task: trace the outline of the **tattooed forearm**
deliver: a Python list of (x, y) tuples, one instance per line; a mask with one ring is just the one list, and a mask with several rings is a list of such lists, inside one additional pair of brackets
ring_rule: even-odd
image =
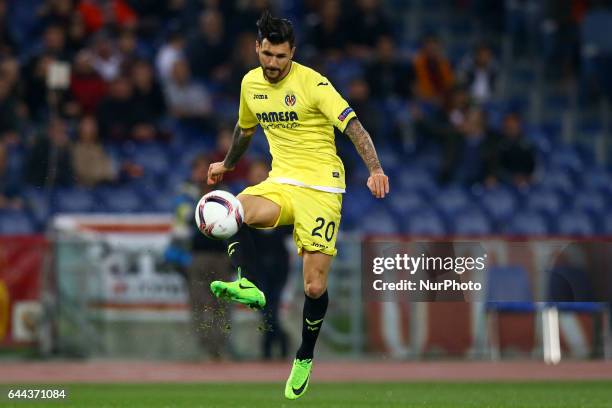
[(364, 128), (357, 118), (352, 118), (345, 129), (345, 133), (351, 140), (355, 146), (359, 154), (370, 172), (381, 169), (381, 166), (374, 146), (371, 138), (368, 132)]
[(224, 160), (224, 166), (229, 169), (234, 168), (236, 164), (242, 156), (247, 149), (251, 141), (251, 137), (255, 131), (255, 128), (246, 129), (242, 129), (236, 124), (233, 134), (233, 141), (231, 146)]

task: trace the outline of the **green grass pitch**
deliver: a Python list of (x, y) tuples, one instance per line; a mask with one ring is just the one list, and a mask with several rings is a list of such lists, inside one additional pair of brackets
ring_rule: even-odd
[[(64, 385), (69, 394), (67, 400), (54, 402), (46, 401), (31, 402), (21, 401), (8, 401), (6, 394), (10, 388), (37, 388), (32, 385), (10, 386), (0, 386), (5, 394), (0, 399), (0, 406), (20, 408), (62, 407), (131, 408), (198, 408), (239, 408), (300, 407), (335, 408), (380, 407), (463, 408), (612, 408), (612, 382), (596, 381), (592, 382), (562, 382), (496, 383), (492, 382), (468, 383), (384, 383), (378, 384), (366, 383), (311, 383), (308, 393), (298, 401), (286, 401), (283, 396), (283, 384), (268, 383), (262, 384), (245, 383), (223, 384), (75, 384)], [(46, 389), (62, 387), (56, 385), (46, 385)]]

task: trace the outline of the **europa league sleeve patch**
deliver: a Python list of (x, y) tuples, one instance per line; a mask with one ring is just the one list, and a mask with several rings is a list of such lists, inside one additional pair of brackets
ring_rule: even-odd
[(347, 107), (338, 117), (338, 118), (340, 121), (344, 121), (351, 112), (353, 112), (353, 110), (351, 107)]

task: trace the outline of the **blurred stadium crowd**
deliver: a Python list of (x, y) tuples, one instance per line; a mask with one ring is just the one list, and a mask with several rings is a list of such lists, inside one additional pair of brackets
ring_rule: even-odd
[[(578, 84), (577, 105), (591, 111), (595, 101), (610, 94), (605, 73), (612, 45), (599, 44), (598, 52), (584, 57), (588, 35), (584, 21), (595, 13), (605, 26), (610, 1), (580, 0), (546, 1), (514, 0), (492, 2), (481, 0), (384, 1), (372, 0), (241, 1), (201, 0), (0, 0), (0, 234), (25, 233), (44, 230), (52, 214), (62, 212), (172, 212), (178, 185), (190, 175), (190, 164), (200, 152), (215, 160), (222, 158), (230, 143), (242, 75), (258, 63), (254, 49), (256, 20), (265, 8), (294, 21), (298, 36), (296, 60), (323, 72), (344, 95), (372, 135), (392, 184), (392, 194), (382, 202), (375, 202), (365, 188), (366, 172), (349, 140), (338, 134), (338, 150), (347, 167), (348, 189), (343, 216), (344, 230), (435, 235), (460, 234), (598, 235), (612, 233), (612, 175), (594, 135), (606, 134), (600, 115), (578, 120), (574, 136), (565, 139), (563, 122), (572, 108), (570, 96), (554, 92), (555, 85)], [(227, 179), (227, 188), (236, 192), (246, 185), (249, 162), (267, 157), (265, 137), (258, 133), (243, 165)], [(597, 42), (607, 36), (597, 33)], [(533, 105), (541, 100), (539, 112)]]

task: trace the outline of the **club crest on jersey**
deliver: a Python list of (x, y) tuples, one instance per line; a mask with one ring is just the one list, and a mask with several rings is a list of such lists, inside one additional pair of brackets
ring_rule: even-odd
[(285, 104), (290, 107), (294, 106), (296, 103), (296, 97), (294, 94), (290, 93), (285, 96)]

